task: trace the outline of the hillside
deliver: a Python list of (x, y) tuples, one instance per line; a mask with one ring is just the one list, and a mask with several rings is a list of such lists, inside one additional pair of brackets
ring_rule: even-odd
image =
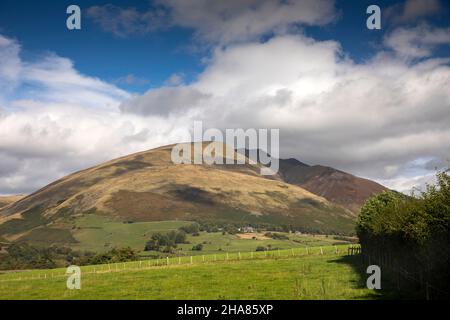
[(303, 163), (295, 159), (288, 159), (284, 160), (280, 160), (280, 175), (283, 180), (288, 183), (297, 185), (315, 194), (323, 197), (329, 201), (340, 205), (350, 210), (356, 214), (358, 214), (361, 207), (365, 200), (375, 194), (388, 190), (387, 188), (373, 181), (354, 176), (354, 175), (329, 167), (318, 165), (311, 166)]
[(11, 204), (23, 198), (25, 196), (21, 195), (15, 195), (13, 196), (0, 196), (0, 208), (6, 207), (6, 206)]
[[(172, 146), (166, 146), (130, 155), (75, 173), (56, 181), (13, 204), (0, 210), (0, 236), (11, 241), (19, 240), (46, 241), (52, 243), (75, 243), (76, 221), (86, 215), (103, 216), (118, 222), (130, 221), (137, 222), (171, 220), (196, 220), (241, 223), (263, 223), (277, 225), (285, 224), (308, 230), (332, 233), (353, 233), (354, 216), (351, 212), (298, 186), (284, 182), (277, 176), (269, 178), (260, 176), (259, 164), (229, 165), (174, 165), (170, 157)], [(243, 156), (234, 152), (234, 158)]]

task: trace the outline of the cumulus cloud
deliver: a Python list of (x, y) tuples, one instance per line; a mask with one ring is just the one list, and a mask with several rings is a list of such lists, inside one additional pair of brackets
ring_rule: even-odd
[(165, 85), (168, 86), (177, 86), (183, 84), (184, 80), (184, 74), (180, 73), (174, 73), (165, 81)]
[(18, 54), (20, 50), (20, 46), (14, 41), (0, 35), (0, 56), (2, 57), (0, 60), (0, 91), (5, 95), (15, 88), (21, 71), (21, 62), (19, 58)]
[(136, 96), (131, 99), (126, 101), (120, 105), (120, 110), (126, 113), (132, 113), (145, 116), (147, 115), (168, 116), (185, 113), (205, 101), (209, 96), (194, 88), (185, 86), (181, 87), (165, 87), (151, 90), (140, 96)]
[(410, 23), (415, 21), (419, 19), (429, 17), (438, 14), (442, 9), (442, 5), (440, 0), (407, 0), (402, 3), (397, 4), (387, 8), (384, 12), (387, 19), (391, 21), (395, 24), (406, 23)]
[[(385, 182), (402, 175), (412, 165), (422, 169), (423, 164), (411, 164), (416, 158), (427, 157), (431, 159), (449, 157), (450, 143), (450, 93), (447, 89), (450, 84), (449, 59), (430, 59), (413, 64), (388, 53), (381, 53), (371, 60), (361, 64), (357, 64), (344, 55), (339, 43), (332, 41), (318, 41), (302, 36), (278, 36), (264, 43), (257, 42), (242, 44), (216, 50), (204, 72), (199, 76), (197, 81), (189, 85), (172, 88), (169, 95), (166, 88), (154, 89), (122, 106), (123, 111), (147, 116), (160, 115), (163, 107), (170, 114), (175, 114), (186, 119), (204, 120), (206, 127), (231, 128), (280, 128), (282, 153), (285, 157), (292, 156), (313, 164), (319, 163), (332, 166)], [(191, 96), (185, 93), (193, 91), (197, 92)], [(182, 95), (182, 99), (172, 98)]]
[(400, 56), (407, 58), (422, 58), (431, 56), (433, 52), (433, 49), (440, 45), (450, 45), (450, 28), (434, 28), (426, 24), (422, 24), (413, 28), (403, 28), (405, 27), (398, 28), (386, 36), (384, 41), (386, 46), (396, 52)]
[(429, 173), (412, 176), (401, 176), (388, 180), (380, 180), (381, 183), (388, 186), (393, 189), (406, 194), (411, 195), (411, 194), (420, 195), (420, 193), (426, 191), (427, 185), (432, 185), (437, 183), (435, 172)]
[(181, 0), (158, 0), (156, 8), (140, 11), (135, 8), (122, 8), (109, 4), (102, 6), (95, 6), (88, 9), (87, 14), (106, 31), (110, 32), (118, 36), (124, 36), (152, 32), (161, 28), (167, 28), (175, 26), (194, 29), (197, 39), (204, 42), (227, 44), (232, 42), (253, 40), (267, 33), (281, 32), (296, 24), (305, 25), (322, 25), (327, 24), (334, 20), (337, 16), (333, 0), (239, 0), (223, 1), (193, 0), (189, 1)]
[(148, 79), (141, 77), (136, 76), (132, 74), (128, 74), (128, 75), (123, 76), (113, 80), (113, 83), (117, 84), (134, 85), (141, 86), (149, 84), (150, 81)]

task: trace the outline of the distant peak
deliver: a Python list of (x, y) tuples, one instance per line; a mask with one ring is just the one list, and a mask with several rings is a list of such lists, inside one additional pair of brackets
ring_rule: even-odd
[(288, 165), (297, 166), (302, 166), (309, 167), (309, 165), (302, 162), (294, 158), (289, 158), (287, 159), (283, 159), (284, 162), (290, 164)]

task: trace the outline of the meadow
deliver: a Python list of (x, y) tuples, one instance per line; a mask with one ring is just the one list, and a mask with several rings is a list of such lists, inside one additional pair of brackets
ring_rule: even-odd
[[(181, 227), (192, 224), (192, 221), (173, 221), (141, 222), (125, 223), (111, 220), (106, 217), (95, 215), (88, 215), (76, 219), (76, 229), (73, 234), (77, 242), (71, 245), (72, 249), (97, 252), (101, 252), (109, 250), (115, 247), (121, 247), (128, 246), (145, 256), (159, 254), (156, 252), (143, 252), (146, 243), (150, 238), (153, 233), (166, 233), (170, 231), (176, 230)], [(187, 234), (187, 244), (178, 244), (175, 255), (194, 255), (219, 253), (228, 252), (236, 252), (255, 251), (258, 246), (280, 249), (288, 249), (303, 246), (323, 246), (335, 244), (344, 243), (343, 241), (337, 240), (332, 236), (299, 234), (276, 232), (288, 237), (290, 239), (272, 239), (255, 234), (258, 239), (252, 239), (252, 235), (245, 239), (238, 235), (219, 232), (200, 232), (198, 236)], [(193, 251), (192, 247), (198, 244), (204, 245), (202, 251)]]
[(347, 250), (347, 246), (325, 246), (321, 247), (302, 247), (264, 252), (240, 252), (154, 259), (114, 264), (81, 267), (81, 290), (70, 290), (66, 288), (66, 269), (38, 270), (0, 274), (0, 299), (375, 299), (380, 298), (379, 293), (365, 288), (358, 272), (349, 264), (345, 262)]

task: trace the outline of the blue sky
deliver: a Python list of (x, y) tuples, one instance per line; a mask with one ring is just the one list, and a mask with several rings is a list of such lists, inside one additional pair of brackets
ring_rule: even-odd
[[(80, 72), (112, 82), (116, 82), (120, 87), (135, 92), (143, 92), (153, 87), (159, 87), (173, 74), (182, 74), (187, 82), (191, 81), (204, 67), (202, 60), (211, 48), (207, 46), (199, 46), (192, 44), (194, 29), (174, 26), (143, 34), (132, 34), (125, 36), (118, 36), (105, 31), (84, 13), (90, 7), (110, 4), (125, 8), (135, 8), (139, 11), (145, 11), (155, 6), (151, 1), (112, 1), (85, 0), (76, 2), (63, 0), (59, 1), (26, 1), (4, 0), (0, 4), (0, 30), (3, 35), (17, 39), (24, 46), (21, 53), (24, 59), (37, 59), (40, 55), (53, 52), (60, 56), (70, 58)], [(345, 52), (356, 61), (367, 59), (374, 55), (385, 31), (391, 28), (383, 19), (383, 29), (379, 31), (369, 30), (365, 27), (367, 16), (365, 12), (367, 6), (375, 2), (370, 0), (336, 2), (336, 11), (339, 16), (333, 23), (323, 26), (313, 26), (305, 27), (305, 33), (317, 39), (324, 40), (332, 39), (340, 42)], [(66, 8), (73, 3), (78, 4), (82, 10), (82, 30), (70, 32), (65, 28)], [(444, 25), (450, 19), (450, 13), (447, 6), (441, 13), (430, 18), (434, 25)], [(380, 0), (375, 3), (383, 9), (403, 1)], [(133, 84), (122, 80), (128, 75), (132, 75), (137, 79)]]
[[(0, 194), (27, 193), (71, 172), (123, 155), (189, 139), (194, 120), (203, 120), (205, 127), (230, 128), (279, 128), (282, 157), (295, 157), (307, 163), (327, 165), (376, 180), (402, 192), (431, 181), (436, 169), (444, 169), (450, 161), (450, 3), (444, 0), (346, 0), (250, 0), (230, 1), (220, 0), (88, 1), (24, 1), (2, 0), (0, 4)], [(69, 31), (66, 27), (66, 8), (72, 4), (80, 5), (82, 12), (82, 30)], [(366, 29), (366, 8), (372, 4), (380, 5), (382, 15), (382, 30)]]
[[(192, 34), (191, 30), (176, 28), (161, 32), (121, 37), (105, 32), (90, 19), (82, 16), (82, 30), (70, 32), (65, 26), (67, 16), (66, 9), (74, 1), (20, 1), (20, 5), (15, 1), (5, 0), (0, 3), (0, 29), (5, 35), (18, 39), (23, 46), (22, 54), (25, 59), (33, 59), (42, 54), (50, 51), (74, 61), (77, 69), (86, 74), (99, 77), (109, 81), (114, 81), (131, 74), (139, 79), (144, 80), (130, 86), (125, 83), (120, 83), (124, 88), (139, 92), (145, 91), (150, 87), (160, 86), (172, 73), (183, 73), (187, 79), (194, 76), (202, 67), (199, 55), (193, 54), (186, 47)], [(123, 6), (125, 1), (78, 1), (79, 5), (82, 10), (92, 6), (111, 3)], [(129, 1), (125, 6), (147, 9), (146, 1)]]

